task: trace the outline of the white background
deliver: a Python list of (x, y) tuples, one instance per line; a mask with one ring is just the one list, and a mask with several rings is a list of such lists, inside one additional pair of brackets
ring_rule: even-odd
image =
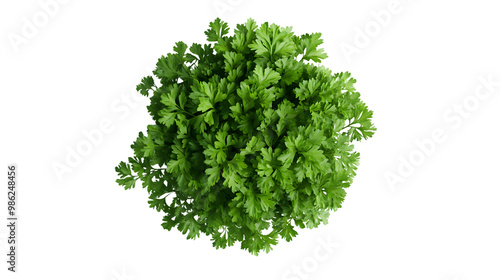
[[(0, 226), (1, 279), (104, 279), (108, 280), (195, 279), (323, 279), (446, 280), (500, 279), (500, 227), (499, 138), (500, 74), (499, 5), (494, 1), (389, 1), (260, 1), (238, 0), (177, 1), (67, 1), (43, 8), (48, 1), (2, 1), (0, 5), (0, 35), (1, 127), (0, 166), (2, 179), (1, 218), (6, 216), (6, 182), (7, 164), (18, 164), (19, 241), (17, 274), (7, 273), (5, 264), (7, 228)], [(115, 165), (133, 154), (130, 145), (140, 131), (152, 122), (146, 110), (147, 101), (134, 91), (135, 85), (154, 68), (157, 58), (171, 51), (175, 41), (204, 43), (206, 26), (218, 15), (232, 27), (252, 16), (259, 24), (266, 21), (293, 27), (296, 34), (322, 32), (328, 57), (323, 64), (336, 72), (350, 71), (357, 80), (356, 88), (374, 114), (374, 122), (378, 130), (373, 138), (355, 145), (361, 156), (360, 167), (342, 208), (331, 215), (329, 224), (313, 230), (302, 230), (292, 242), (281, 241), (272, 252), (256, 257), (236, 247), (216, 251), (207, 237), (188, 241), (178, 230), (166, 231), (161, 228), (161, 214), (147, 207), (147, 192), (141, 188), (125, 191), (115, 183)], [(58, 179), (53, 164), (67, 164), (67, 156), (86, 140), (85, 132), (99, 130), (101, 121), (111, 123), (111, 129), (102, 132), (102, 140), (91, 146), (91, 151)], [(480, 79), (499, 81), (488, 91)], [(440, 130), (442, 138), (430, 140)], [(415, 141), (426, 143), (422, 149)]]

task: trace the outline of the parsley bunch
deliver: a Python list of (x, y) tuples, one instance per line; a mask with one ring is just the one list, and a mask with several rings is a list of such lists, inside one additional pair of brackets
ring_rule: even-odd
[(153, 74), (158, 78), (157, 82), (150, 76), (144, 77), (136, 89), (151, 100), (148, 110), (154, 120), (132, 145), (135, 155), (115, 168), (121, 178), (116, 181), (126, 189), (133, 188), (139, 178), (150, 195), (149, 206), (165, 214), (162, 225), (167, 231), (175, 227), (191, 240), (203, 233), (210, 236), (215, 248), (225, 248), (240, 240), (242, 248), (256, 255), (262, 250), (268, 252), (280, 237), (290, 242), (297, 233), (294, 228), (315, 228), (321, 223), (327, 224), (330, 211), (340, 208), (346, 194), (345, 190), (352, 182), (360, 155), (353, 150), (352, 141), (370, 138), (376, 130), (371, 121), (372, 113), (360, 99), (360, 95), (354, 88), (355, 80), (347, 72), (332, 74), (330, 69), (312, 64), (328, 57), (321, 46), (320, 33), (295, 35), (290, 27), (283, 28), (266, 22), (259, 27), (253, 19), (238, 25), (230, 37), (228, 24), (216, 18), (205, 33), (210, 44), (192, 44), (189, 48), (184, 42), (177, 42), (173, 52), (159, 58)]

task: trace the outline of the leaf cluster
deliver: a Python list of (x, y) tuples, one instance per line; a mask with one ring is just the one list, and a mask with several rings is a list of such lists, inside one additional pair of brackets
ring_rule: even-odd
[(296, 228), (314, 228), (322, 223), (326, 224), (331, 211), (340, 208), (346, 194), (345, 189), (351, 185), (360, 156), (353, 148), (352, 142), (371, 137), (376, 130), (371, 121), (372, 113), (360, 99), (360, 95), (354, 88), (355, 81), (348, 72), (333, 73), (327, 68), (315, 64), (326, 58), (320, 33), (295, 35), (291, 28), (265, 23), (259, 26), (251, 18), (244, 24), (238, 24), (231, 37), (227, 23), (216, 18), (205, 33), (210, 43), (202, 45), (195, 43), (188, 47), (184, 42), (176, 42), (173, 52), (159, 58), (152, 76), (144, 77), (136, 89), (151, 100), (148, 110), (154, 121), (145, 133), (141, 132), (131, 146), (135, 155), (116, 167), (120, 179), (116, 181), (126, 189), (133, 188), (139, 179), (149, 194), (149, 206), (165, 214), (162, 226), (168, 230), (176, 228), (190, 239), (198, 238), (201, 233), (211, 236), (215, 248), (224, 248), (240, 242), (242, 248), (253, 254), (271, 250), (281, 237), (290, 242), (297, 234)]

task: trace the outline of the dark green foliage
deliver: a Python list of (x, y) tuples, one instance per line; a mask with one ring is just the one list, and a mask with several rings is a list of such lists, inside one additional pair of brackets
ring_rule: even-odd
[[(203, 233), (211, 237), (216, 249), (231, 246), (238, 240), (243, 248), (256, 255), (262, 250), (268, 252), (280, 237), (290, 241), (297, 233), (294, 228), (315, 228), (321, 223), (327, 224), (330, 211), (340, 208), (346, 194), (345, 190), (352, 182), (360, 155), (353, 150), (352, 142), (371, 137), (376, 130), (371, 121), (372, 113), (360, 99), (360, 95), (353, 86), (355, 82), (348, 72), (332, 74), (329, 69), (308, 62), (319, 62), (328, 56), (318, 47), (323, 42), (318, 33), (295, 36), (290, 27), (284, 28), (264, 22), (259, 28), (253, 19), (237, 26), (233, 36), (228, 36), (228, 24), (217, 18), (205, 33), (212, 44), (193, 44), (190, 48), (183, 42), (176, 43), (173, 53), (159, 59), (154, 74), (162, 84), (156, 86), (153, 77), (145, 77), (137, 87), (141, 94), (150, 97), (151, 102), (148, 108), (155, 125), (149, 125), (145, 134), (141, 132), (132, 146), (135, 156), (115, 167), (121, 178), (116, 181), (127, 189), (133, 188), (138, 179), (150, 194), (149, 206), (164, 213), (163, 227), (169, 230), (175, 227), (191, 240)], [(172, 196), (171, 202), (167, 203), (166, 196)]]

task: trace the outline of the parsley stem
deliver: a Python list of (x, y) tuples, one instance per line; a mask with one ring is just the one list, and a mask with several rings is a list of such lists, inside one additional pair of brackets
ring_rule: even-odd
[(348, 125), (344, 126), (341, 130), (345, 130), (343, 129), (350, 127), (353, 123), (354, 125), (354, 121), (350, 121)]
[(184, 110), (179, 110), (182, 111), (184, 113), (185, 113), (193, 117), (194, 117), (196, 116)]
[(185, 113), (193, 117), (194, 117), (196, 116), (192, 114), (187, 111), (180, 108), (179, 105), (175, 104), (178, 111)]

